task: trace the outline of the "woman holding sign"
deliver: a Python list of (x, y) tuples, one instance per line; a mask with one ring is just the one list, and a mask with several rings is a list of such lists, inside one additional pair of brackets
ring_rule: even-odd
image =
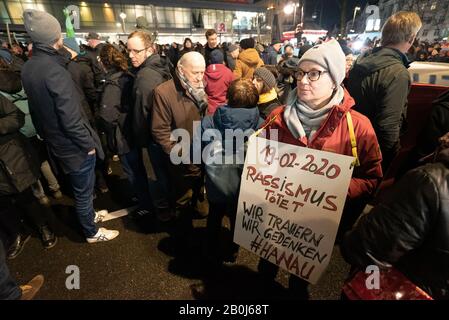
[[(373, 128), (368, 118), (351, 109), (355, 103), (353, 99), (342, 85), (345, 75), (346, 57), (337, 41), (332, 40), (309, 49), (300, 59), (296, 75), (297, 83), (297, 90), (290, 93), (285, 108), (281, 107), (273, 111), (265, 122), (265, 137), (269, 139), (270, 130), (277, 129), (278, 141), (286, 143), (355, 157), (355, 167), (349, 188), (345, 208), (343, 212), (339, 233), (350, 227), (360, 213), (367, 202), (374, 193), (382, 177), (381, 156), (377, 139)], [(302, 298), (307, 298), (307, 283), (299, 278), (290, 277), (290, 288), (295, 297)], [(274, 280), (278, 267), (265, 260), (261, 260), (258, 270)]]

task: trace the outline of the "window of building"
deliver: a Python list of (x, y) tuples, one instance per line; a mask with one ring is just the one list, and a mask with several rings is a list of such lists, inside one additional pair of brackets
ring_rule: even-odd
[(423, 30), (422, 35), (424, 37), (426, 37), (428, 34), (428, 30)]
[(439, 36), (440, 30), (436, 29), (434, 32), (434, 36)]

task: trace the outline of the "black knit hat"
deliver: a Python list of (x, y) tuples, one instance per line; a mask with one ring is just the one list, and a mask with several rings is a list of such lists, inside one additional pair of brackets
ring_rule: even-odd
[(244, 50), (255, 47), (255, 40), (252, 38), (245, 38), (247, 39), (242, 39), (240, 42), (240, 47)]
[(254, 76), (256, 76), (262, 79), (265, 84), (267, 85), (270, 90), (276, 87), (276, 80), (272, 72), (267, 69), (268, 68), (262, 67), (258, 67), (254, 72)]
[(224, 56), (221, 50), (219, 49), (215, 49), (211, 51), (210, 56), (210, 63), (213, 64), (223, 64), (224, 60)]

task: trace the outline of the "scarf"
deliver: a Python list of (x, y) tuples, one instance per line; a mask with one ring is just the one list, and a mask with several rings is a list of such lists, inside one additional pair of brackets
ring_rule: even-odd
[(193, 87), (187, 79), (177, 71), (176, 72), (183, 88), (187, 90), (188, 93), (192, 96), (195, 101), (197, 106), (200, 110), (200, 114), (206, 107), (207, 109), (207, 94), (206, 94), (204, 86), (202, 86), (198, 88)]
[(278, 97), (277, 94), (276, 90), (273, 88), (268, 92), (260, 95), (259, 98), (258, 104), (263, 104), (274, 100)]
[(327, 117), (330, 111), (335, 105), (339, 105), (342, 101), (344, 97), (344, 90), (340, 85), (327, 105), (317, 110), (313, 109), (303, 102), (298, 99), (296, 90), (292, 91), (289, 97), (287, 105), (284, 112), (284, 119), (290, 131), (296, 139), (305, 137), (309, 140), (312, 138), (323, 122)]

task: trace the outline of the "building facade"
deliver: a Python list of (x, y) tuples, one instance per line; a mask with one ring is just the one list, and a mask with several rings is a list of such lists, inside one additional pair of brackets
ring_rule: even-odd
[(112, 0), (104, 2), (94, 0), (86, 1), (30, 0), (16, 0), (10, 1), (0, 0), (0, 31), (4, 31), (0, 36), (5, 39), (5, 27), (7, 22), (12, 31), (19, 32), (24, 32), (22, 14), (24, 10), (30, 8), (49, 12), (59, 20), (64, 31), (66, 18), (63, 13), (63, 9), (69, 6), (75, 6), (73, 22), (78, 21), (78, 25), (75, 29), (76, 34), (81, 37), (91, 31), (95, 31), (105, 38), (120, 37), (135, 30), (137, 17), (142, 16), (146, 18), (150, 30), (157, 33), (159, 42), (162, 43), (175, 41), (180, 43), (186, 37), (190, 37), (194, 41), (205, 42), (204, 34), (206, 29), (217, 27), (217, 23), (223, 27), (220, 35), (221, 41), (236, 41), (249, 36), (262, 36), (270, 32), (266, 22), (266, 6), (261, 3), (255, 3), (251, 0), (216, 0), (212, 1), (200, 0), (189, 1), (171, 0), (158, 1), (152, 0), (146, 0), (120, 1)]
[(384, 23), (388, 17), (397, 12), (403, 10), (416, 12), (422, 20), (423, 26), (418, 34), (417, 38), (422, 41), (427, 41), (431, 42), (437, 40), (441, 40), (449, 35), (449, 0), (379, 0), (379, 5), (382, 24)]

